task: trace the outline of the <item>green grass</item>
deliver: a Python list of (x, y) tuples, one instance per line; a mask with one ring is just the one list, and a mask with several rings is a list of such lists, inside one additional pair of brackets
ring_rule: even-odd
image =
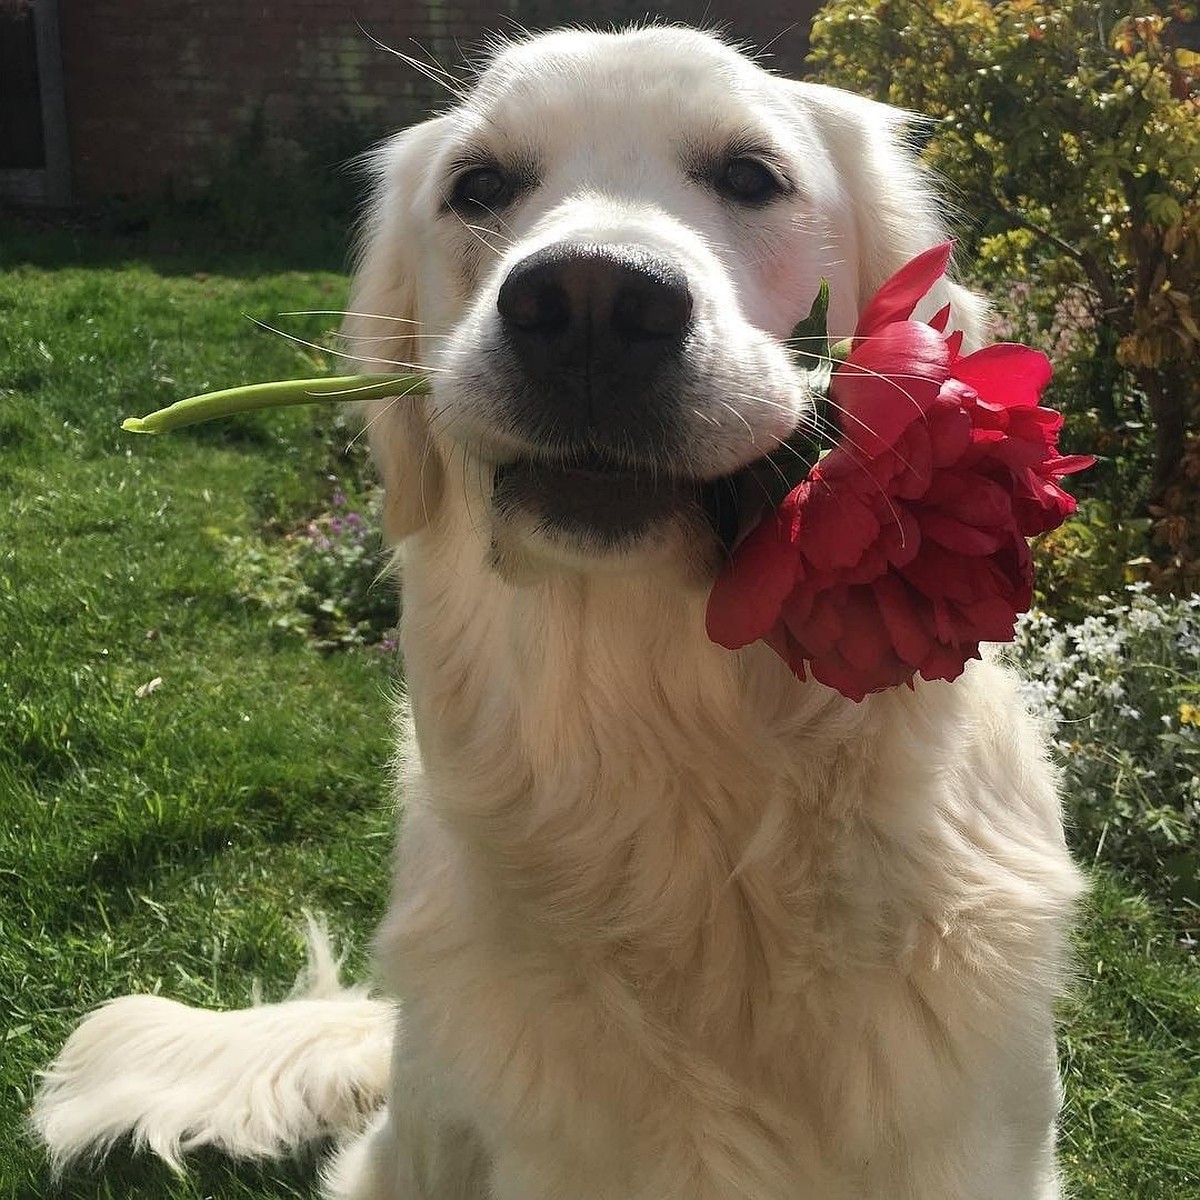
[[(327, 442), (308, 411), (263, 414), (154, 440), (122, 434), (119, 419), (208, 387), (312, 372), (312, 362), (243, 317), (342, 305), (346, 281), (335, 272), (291, 272), (229, 255), (184, 259), (57, 230), (37, 235), (12, 227), (0, 229), (0, 870), (0, 1095), (0, 1197), (39, 1197), (51, 1192), (40, 1158), (21, 1128), (34, 1076), (86, 1008), (115, 994), (148, 988), (206, 1005), (244, 1004), (257, 977), (269, 995), (285, 991), (304, 957), (297, 922), (305, 905), (326, 912), (334, 929), (353, 936), (351, 969), (363, 970), (365, 944), (384, 898), (391, 827), (386, 781), (388, 668), (377, 656), (319, 656), (298, 640), (268, 636), (260, 611), (240, 601), (220, 539), (305, 514), (329, 488)], [(118, 1160), (104, 1175), (80, 1173), (61, 1191), (66, 1196), (258, 1197), (309, 1194), (312, 1170), (234, 1171), (215, 1157), (178, 1184), (160, 1165)], [(323, 328), (316, 318), (288, 326), (310, 338)]]
[[(285, 992), (303, 957), (297, 917), (305, 906), (326, 912), (336, 932), (351, 938), (350, 971), (364, 970), (366, 941), (383, 905), (391, 829), (386, 783), (388, 672), (378, 656), (318, 654), (297, 639), (270, 635), (262, 612), (239, 599), (223, 539), (289, 523), (315, 509), (328, 490), (329, 440), (308, 411), (258, 414), (153, 440), (120, 434), (118, 420), (206, 388), (311, 372), (314, 363), (243, 317), (342, 305), (346, 281), (335, 271), (292, 271), (255, 257), (139, 245), (134, 240), (0, 225), (0, 901), (0, 1199), (127, 1197), (248, 1200), (312, 1195), (312, 1161), (256, 1170), (202, 1155), (181, 1180), (155, 1162), (118, 1153), (101, 1172), (78, 1170), (56, 1189), (22, 1127), (35, 1071), (49, 1060), (83, 1010), (115, 994), (148, 988), (205, 1006), (245, 1004), (257, 977), (270, 997)], [(1109, 878), (1101, 877), (1080, 939), (1079, 984), (1064, 1013), (1063, 1059), (1069, 1093), (1063, 1154), (1078, 1200), (1200, 1197), (1198, 973), (1162, 914)], [(317, 318), (288, 327), (311, 338), (323, 328)]]
[(1063, 1009), (1059, 1051), (1067, 1095), (1060, 1144), (1071, 1200), (1190, 1200), (1200, 1197), (1200, 1143), (1195, 1126), (1200, 1115), (1200, 971), (1194, 954), (1186, 956), (1178, 944), (1177, 923), (1108, 873), (1096, 872), (1077, 944), (1077, 983)]

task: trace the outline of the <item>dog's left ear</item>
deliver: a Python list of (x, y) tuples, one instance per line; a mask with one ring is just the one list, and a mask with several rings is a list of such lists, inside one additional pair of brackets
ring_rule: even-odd
[[(793, 102), (827, 148), (849, 201), (847, 206), (854, 229), (860, 309), (885, 280), (916, 255), (947, 238), (942, 215), (945, 203), (929, 171), (920, 163), (911, 133), (919, 118), (910, 113), (830, 86), (804, 82), (791, 83)], [(963, 331), (968, 348), (986, 340), (987, 306), (983, 298), (950, 280), (941, 280), (917, 311), (926, 317), (949, 302), (952, 327)]]
[[(420, 254), (425, 227), (416, 211), (429, 163), (443, 137), (445, 118), (437, 118), (405, 130), (381, 146), (369, 160), (373, 179), (373, 194), (359, 237), (356, 268), (342, 334), (359, 370), (370, 372), (402, 372), (421, 361), (419, 288)], [(439, 504), (445, 468), (431, 437), (427, 406), (420, 396), (402, 396), (364, 406), (372, 451), (385, 488), (383, 521), (386, 536), (395, 542), (424, 527)]]

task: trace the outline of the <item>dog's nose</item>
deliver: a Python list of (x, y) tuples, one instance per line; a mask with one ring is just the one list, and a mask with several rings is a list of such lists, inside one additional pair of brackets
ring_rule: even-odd
[(640, 245), (558, 243), (534, 253), (512, 268), (499, 290), (497, 305), (507, 337), (528, 374), (544, 383), (583, 373), (615, 385), (644, 384), (647, 374), (681, 349), (691, 323), (692, 297), (684, 272)]

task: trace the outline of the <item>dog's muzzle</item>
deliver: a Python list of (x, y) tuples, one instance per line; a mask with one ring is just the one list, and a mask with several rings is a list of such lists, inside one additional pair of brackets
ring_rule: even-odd
[(494, 360), (504, 395), (504, 424), (528, 449), (495, 465), (491, 498), (497, 514), (507, 523), (531, 522), (539, 537), (596, 553), (624, 550), (670, 522), (708, 531), (729, 546), (738, 531), (741, 466), (731, 474), (709, 471), (696, 453), (696, 421), (711, 429), (699, 412), (721, 384), (708, 376), (713, 355), (703, 349), (692, 288), (685, 270), (644, 245), (568, 241), (542, 248), (511, 266), (499, 287), (496, 300), (500, 355)]
[(537, 442), (564, 451), (625, 457), (642, 442), (656, 447), (666, 444), (677, 375), (692, 324), (693, 298), (685, 272), (644, 246), (566, 242), (548, 246), (517, 263), (502, 282), (497, 299), (502, 335), (523, 382), (517, 422)]

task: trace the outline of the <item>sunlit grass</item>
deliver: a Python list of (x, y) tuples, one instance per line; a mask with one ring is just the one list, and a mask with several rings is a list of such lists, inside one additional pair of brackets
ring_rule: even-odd
[[(0, 1133), (0, 1195), (32, 1200), (52, 1192), (39, 1154), (22, 1127), (34, 1077), (85, 1009), (117, 993), (150, 989), (205, 1005), (243, 1005), (257, 977), (269, 996), (285, 992), (302, 961), (301, 909), (318, 908), (351, 944), (350, 970), (363, 972), (366, 943), (383, 901), (392, 824), (386, 783), (388, 667), (379, 656), (320, 656), (299, 640), (268, 637), (259, 611), (239, 601), (221, 539), (306, 514), (326, 489), (327, 447), (307, 412), (258, 414), (157, 440), (120, 433), (119, 419), (195, 391), (255, 379), (314, 373), (312, 360), (244, 318), (340, 304), (345, 282), (338, 274), (247, 271), (231, 260), (198, 277), (168, 261), (48, 268), (8, 259), (0, 278), (0, 1000), (4, 1011)], [(103, 1173), (78, 1172), (62, 1190), (67, 1196), (260, 1197), (309, 1194), (312, 1164), (258, 1172), (204, 1158), (198, 1173), (178, 1181), (161, 1166), (117, 1157)], [(297, 331), (313, 339), (323, 327), (315, 317)]]

